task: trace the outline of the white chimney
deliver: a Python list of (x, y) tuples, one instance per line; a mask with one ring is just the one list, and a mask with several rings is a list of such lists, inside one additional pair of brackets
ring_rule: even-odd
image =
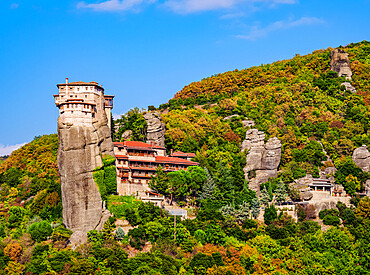
[(66, 84), (68, 84), (68, 78), (66, 78)]

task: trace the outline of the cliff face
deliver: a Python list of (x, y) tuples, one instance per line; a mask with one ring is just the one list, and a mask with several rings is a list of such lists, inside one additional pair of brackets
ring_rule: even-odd
[(58, 134), (59, 138), (58, 159), (58, 165), (61, 182), (62, 199), (63, 209), (63, 221), (66, 227), (74, 232), (75, 238), (71, 237), (71, 242), (78, 243), (86, 241), (87, 237), (86, 233), (93, 229), (101, 229), (109, 214), (103, 205), (102, 199), (97, 185), (94, 181), (93, 176), (93, 170), (98, 167), (102, 167), (102, 156), (109, 155), (114, 157), (113, 144), (107, 118), (103, 108), (103, 100), (97, 104), (97, 116), (90, 125), (83, 124), (66, 119), (61, 115), (58, 119)]
[(368, 151), (368, 147), (365, 145), (362, 146), (354, 150), (352, 158), (353, 160), (356, 164), (358, 166), (365, 172), (369, 172), (370, 164), (370, 152)]
[(334, 49), (331, 53), (331, 63), (330, 61), (331, 70), (337, 72), (339, 77), (340, 76), (345, 76), (349, 79), (351, 79), (352, 73), (350, 66), (350, 62), (348, 57), (348, 53), (341, 49)]
[(165, 138), (164, 136), (166, 131), (164, 122), (163, 124), (161, 118), (161, 114), (155, 111), (153, 112), (149, 112), (143, 115), (147, 123), (147, 142), (149, 143), (153, 142), (160, 146), (165, 146)]
[[(266, 143), (264, 142), (265, 136), (264, 132), (260, 131), (256, 129), (251, 129), (246, 132), (246, 137), (242, 144), (242, 151), (249, 150), (247, 155), (246, 164), (244, 171), (246, 179), (250, 181), (249, 188), (259, 193), (260, 191), (259, 185), (264, 182), (268, 181), (268, 178), (277, 176), (277, 169), (280, 163), (281, 155), (281, 143), (279, 139), (275, 137), (269, 139)], [(249, 173), (253, 170), (256, 174), (252, 175)]]

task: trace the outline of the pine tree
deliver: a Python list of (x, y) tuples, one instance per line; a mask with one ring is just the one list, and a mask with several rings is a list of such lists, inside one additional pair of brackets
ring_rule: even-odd
[(280, 181), (278, 185), (276, 190), (275, 191), (275, 199), (279, 204), (280, 206), (280, 203), (286, 200), (287, 194), (286, 189), (284, 183)]
[(259, 198), (253, 198), (251, 202), (251, 213), (254, 219), (255, 217), (255, 220), (258, 216), (260, 212), (260, 203), (258, 199)]
[(199, 195), (200, 200), (208, 199), (212, 198), (215, 191), (215, 183), (207, 168), (204, 168), (206, 172), (206, 175), (207, 179), (204, 184), (200, 196)]
[(267, 206), (270, 201), (270, 196), (266, 188), (266, 186), (264, 186), (264, 188), (261, 192), (260, 199), (260, 201), (263, 205)]
[(239, 209), (237, 209), (236, 214), (235, 212), (237, 221), (241, 222), (242, 223), (250, 217), (250, 207), (249, 203), (245, 202), (242, 203), (244, 204), (239, 205)]
[(124, 238), (125, 234), (124, 230), (120, 227), (119, 226), (116, 230), (116, 239), (118, 240), (122, 240)]
[(223, 206), (219, 211), (223, 214), (222, 215), (226, 217), (228, 216), (235, 217), (236, 215), (237, 210), (232, 206), (230, 205), (225, 205), (227, 206)]

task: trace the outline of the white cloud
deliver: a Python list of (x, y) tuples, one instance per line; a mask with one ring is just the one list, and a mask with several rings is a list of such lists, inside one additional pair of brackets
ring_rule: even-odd
[(220, 19), (231, 19), (240, 18), (245, 16), (245, 13), (243, 12), (237, 12), (235, 13), (231, 13), (225, 14), (221, 16), (220, 15)]
[(269, 33), (282, 29), (288, 29), (300, 26), (307, 25), (320, 25), (325, 23), (325, 21), (321, 19), (314, 17), (303, 17), (297, 20), (287, 20), (277, 21), (265, 27), (261, 27), (257, 25), (254, 25), (251, 29), (248, 35), (237, 35), (236, 37), (238, 38), (250, 40), (256, 40), (263, 37), (267, 36)]
[(20, 143), (22, 144), (8, 145), (4, 145), (0, 144), (0, 156), (10, 155), (14, 150), (18, 149), (27, 143)]
[[(239, 4), (253, 4), (258, 3), (267, 4), (271, 6), (275, 6), (279, 4), (294, 4), (298, 0), (162, 0), (164, 6), (169, 8), (176, 13), (185, 14), (203, 11), (217, 10), (226, 9), (230, 9), (235, 7)], [(161, 0), (106, 0), (99, 3), (92, 3), (80, 2), (77, 4), (77, 8), (88, 8), (93, 10), (102, 12), (107, 11), (122, 11), (135, 10), (139, 9), (144, 5), (157, 3)]]
[(156, 2), (156, 0), (107, 0), (109, 1), (104, 1), (100, 3), (92, 4), (88, 4), (84, 2), (80, 2), (77, 4), (77, 8), (87, 8), (91, 9), (95, 11), (124, 11), (136, 9), (140, 8), (142, 5), (146, 4), (150, 4)]
[(292, 4), (296, 3), (296, 0), (166, 0), (165, 5), (169, 7), (174, 11), (178, 13), (184, 14), (196, 12), (213, 10), (228, 9), (234, 8), (241, 4), (254, 4), (258, 3), (267, 4), (273, 6), (280, 4)]
[(13, 3), (10, 5), (10, 9), (17, 9), (18, 8), (20, 4), (18, 3)]

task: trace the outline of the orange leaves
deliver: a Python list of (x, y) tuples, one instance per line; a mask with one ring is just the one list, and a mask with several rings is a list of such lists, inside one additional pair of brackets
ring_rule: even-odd
[(59, 194), (55, 191), (50, 194), (48, 194), (45, 200), (45, 203), (51, 206), (56, 206), (60, 200)]
[(4, 249), (4, 254), (9, 257), (12, 261), (17, 261), (22, 254), (23, 249), (21, 245), (18, 243), (9, 243)]
[(224, 138), (229, 141), (231, 142), (235, 142), (240, 143), (240, 137), (231, 130), (229, 132), (225, 133)]

